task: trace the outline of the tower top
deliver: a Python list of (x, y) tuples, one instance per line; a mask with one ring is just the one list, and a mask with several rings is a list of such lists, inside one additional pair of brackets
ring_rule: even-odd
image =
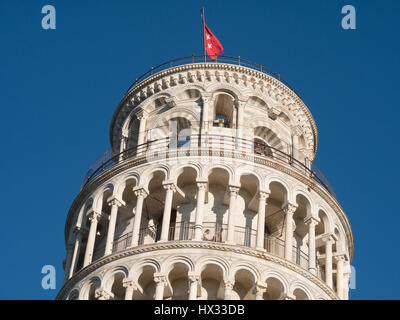
[[(208, 61), (206, 56), (202, 55), (198, 56), (193, 55), (187, 57), (170, 60), (151, 69), (136, 79), (129, 88), (119, 104), (113, 116), (110, 128), (110, 142), (113, 150), (118, 150), (123, 131), (127, 129), (130, 122), (136, 115), (157, 112), (157, 109), (166, 105), (172, 107), (180, 98), (185, 98), (189, 90), (200, 98), (219, 90), (231, 94), (235, 103), (245, 103), (250, 107), (254, 107), (264, 109), (272, 120), (280, 119), (288, 125), (292, 134), (300, 137), (300, 149), (310, 160), (314, 159), (317, 149), (318, 141), (317, 128), (311, 113), (298, 94), (290, 85), (277, 74), (266, 68), (261, 64), (254, 63), (240, 57), (220, 56), (215, 62)], [(181, 92), (177, 94), (179, 90), (181, 86)]]

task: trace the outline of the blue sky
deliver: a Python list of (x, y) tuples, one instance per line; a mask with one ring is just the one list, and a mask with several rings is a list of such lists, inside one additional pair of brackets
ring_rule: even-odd
[[(357, 272), (357, 288), (351, 291), (352, 299), (398, 299), (400, 254), (396, 246), (400, 218), (398, 213), (399, 149), (399, 129), (398, 76), (400, 72), (398, 31), (399, 1), (348, 0), (314, 1), (275, 0), (263, 1), (110, 1), (1, 0), (0, 5), (0, 90), (2, 155), (0, 159), (2, 204), (0, 241), (1, 263), (0, 299), (53, 299), (60, 288), (63, 273), (61, 263), (65, 256), (64, 225), (67, 213), (88, 168), (109, 146), (109, 126), (114, 109), (133, 80), (150, 67), (170, 59), (202, 52), (201, 6), (206, 5), (206, 22), (225, 48), (225, 55), (240, 56), (262, 64), (279, 73), (295, 88), (311, 111), (318, 127), (319, 139), (317, 163), (331, 183), (352, 225), (355, 241), (354, 265)], [(41, 267), (48, 264), (55, 265), (57, 272), (57, 290), (42, 290), (41, 285)], [(357, 13), (357, 30), (341, 29), (341, 8), (348, 3), (354, 5)], [(41, 25), (41, 8), (48, 3), (56, 7), (56, 30), (42, 30)]]

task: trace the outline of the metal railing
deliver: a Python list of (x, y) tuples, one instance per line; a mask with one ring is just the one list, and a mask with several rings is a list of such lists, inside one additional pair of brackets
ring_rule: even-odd
[(314, 163), (310, 164), (304, 163), (292, 155), (274, 147), (258, 143), (256, 147), (253, 140), (237, 137), (227, 136), (220, 134), (212, 134), (208, 133), (206, 134), (191, 134), (184, 144), (179, 144), (176, 138), (168, 137), (146, 142), (140, 145), (134, 146), (127, 149), (120, 153), (109, 151), (105, 153), (91, 166), (84, 179), (81, 189), (91, 180), (103, 172), (126, 159), (143, 157), (150, 161), (189, 156), (214, 156), (236, 158), (244, 158), (248, 159), (250, 154), (256, 162), (257, 157), (273, 159), (284, 164), (289, 165), (298, 171), (314, 180), (324, 188), (336, 199), (335, 192), (325, 177)]
[(255, 70), (259, 71), (273, 77), (278, 80), (284, 84), (295, 93), (300, 97), (293, 87), (278, 74), (272, 71), (267, 68), (262, 64), (255, 63), (249, 60), (239, 57), (232, 56), (228, 56), (220, 55), (216, 60), (212, 60), (206, 55), (193, 55), (189, 56), (173, 59), (151, 68), (137, 78), (135, 80), (129, 87), (127, 91), (128, 92), (134, 87), (142, 81), (151, 76), (161, 71), (174, 67), (187, 64), (202, 63), (212, 63), (216, 64), (221, 63), (231, 64), (246, 67)]

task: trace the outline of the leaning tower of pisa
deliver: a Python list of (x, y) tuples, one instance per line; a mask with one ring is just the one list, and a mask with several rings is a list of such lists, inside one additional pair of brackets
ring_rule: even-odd
[(110, 129), (111, 148), (91, 167), (68, 213), (65, 230), (66, 254), (64, 283), (56, 299), (172, 300), (177, 299), (203, 300), (212, 299), (224, 300), (253, 299), (259, 300), (348, 299), (350, 268), (354, 248), (352, 232), (346, 215), (340, 206), (330, 185), (313, 163), (317, 148), (317, 129), (310, 111), (295, 91), (277, 75), (259, 65), (240, 58), (221, 57), (216, 61), (207, 61), (204, 56), (192, 56), (170, 61), (152, 69), (136, 80), (123, 97), (112, 118)]

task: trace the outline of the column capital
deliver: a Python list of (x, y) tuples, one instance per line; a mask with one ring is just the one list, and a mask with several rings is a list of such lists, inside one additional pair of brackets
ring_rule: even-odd
[(145, 109), (141, 108), (139, 108), (136, 112), (135, 110), (135, 114), (138, 120), (146, 119), (148, 115), (148, 113)]
[(262, 294), (266, 292), (267, 288), (267, 284), (261, 283), (257, 283), (254, 289), (255, 289), (255, 293), (258, 294)]
[(118, 207), (125, 206), (125, 202), (121, 199), (120, 200), (117, 196), (113, 195), (114, 196), (109, 197), (107, 200), (108, 205), (111, 206), (116, 206)]
[(100, 300), (110, 300), (114, 298), (114, 294), (110, 292), (109, 292), (103, 288), (97, 288), (95, 292), (95, 297)]
[(195, 282), (200, 280), (200, 276), (199, 274), (189, 273), (188, 275), (189, 281), (192, 282), (190, 283)]
[(140, 187), (134, 187), (133, 190), (134, 194), (138, 197), (146, 197), (149, 193), (146, 188)]
[(238, 193), (240, 189), (240, 186), (234, 185), (229, 185), (228, 188), (230, 194), (232, 195), (232, 194), (236, 196)]
[(293, 215), (296, 210), (298, 206), (297, 204), (289, 203), (287, 203), (283, 208), (284, 213), (287, 215)]
[(266, 191), (268, 190), (259, 190), (258, 194), (258, 198), (261, 199), (267, 200), (269, 198), (270, 194), (270, 190)]
[(167, 286), (168, 283), (167, 276), (163, 274), (158, 273), (154, 273), (153, 279), (154, 277), (154, 282), (158, 285), (163, 285), (164, 287)]
[(73, 230), (73, 234), (77, 237), (78, 235), (82, 235), (86, 230), (80, 226), (75, 226)]
[(320, 219), (318, 218), (312, 217), (308, 217), (310, 218), (306, 218), (304, 222), (305, 222), (306, 225), (310, 225), (315, 227), (320, 221)]
[(171, 191), (176, 192), (176, 187), (175, 183), (171, 182), (163, 182), (162, 184), (164, 189), (167, 191), (170, 191), (173, 190)]
[(234, 285), (231, 281), (227, 280), (229, 281), (224, 281), (224, 287), (232, 290)]
[(209, 180), (202, 180), (198, 179), (197, 181), (196, 179), (197, 188), (200, 190), (205, 190), (207, 189), (208, 181)]
[(136, 282), (137, 281), (135, 281), (131, 279), (124, 279), (123, 282), (123, 287), (125, 288), (129, 288), (135, 290), (139, 289), (138, 288), (138, 286)]
[(334, 235), (332, 234), (328, 234), (326, 235), (325, 235), (321, 238), (323, 242), (324, 241), (327, 244), (332, 244), (334, 243), (336, 239)]
[(88, 218), (90, 221), (94, 221), (98, 222), (100, 219), (102, 215), (102, 213), (96, 210), (92, 209), (87, 213)]
[(347, 255), (342, 253), (343, 254), (337, 254), (333, 256), (335, 257), (333, 257), (335, 262), (339, 262), (340, 261), (344, 262), (347, 261)]

